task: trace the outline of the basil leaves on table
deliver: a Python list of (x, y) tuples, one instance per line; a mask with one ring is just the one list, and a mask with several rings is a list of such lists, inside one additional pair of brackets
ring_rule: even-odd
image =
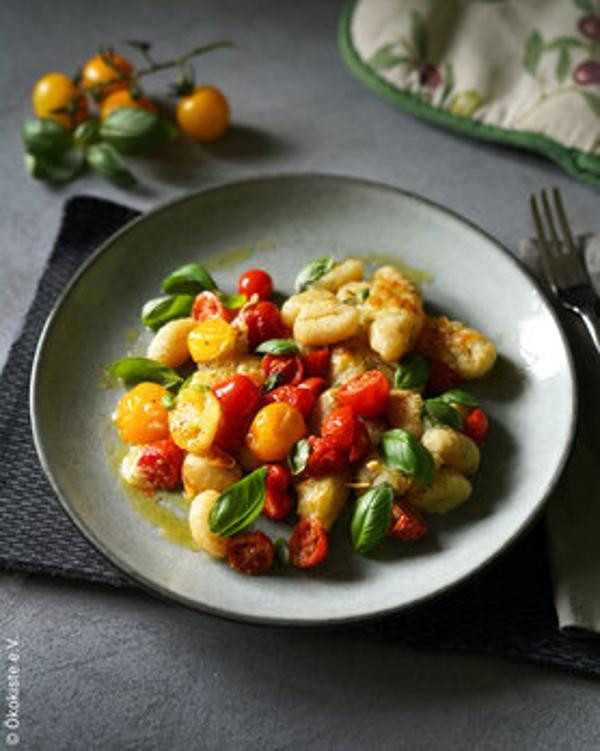
[(300, 351), (299, 347), (293, 340), (287, 339), (271, 339), (261, 343), (255, 350), (256, 353), (278, 355), (297, 355)]
[(315, 260), (301, 269), (295, 280), (295, 288), (296, 292), (302, 292), (305, 288), (319, 279), (331, 270), (336, 265), (336, 261), (334, 257), (330, 255)]
[(462, 418), (459, 412), (449, 404), (439, 397), (426, 400), (424, 404), (424, 418), (427, 426), (432, 426), (440, 424), (447, 425), (457, 430), (462, 430)]
[(57, 156), (61, 154), (71, 147), (73, 143), (71, 133), (59, 123), (53, 120), (46, 118), (27, 118), (23, 123), (21, 132), (24, 143), (29, 153), (34, 155)]
[(153, 149), (170, 141), (177, 136), (178, 130), (174, 125), (141, 108), (125, 107), (113, 110), (102, 122), (99, 129), (99, 134), (102, 140), (106, 141), (123, 153), (132, 153), (148, 151)]
[(458, 389), (452, 389), (440, 395), (439, 399), (449, 404), (458, 404), (471, 407), (479, 407), (479, 400), (464, 390)]
[(104, 142), (94, 144), (90, 145), (86, 156), (88, 164), (98, 173), (119, 187), (128, 188), (136, 184), (137, 180), (127, 167), (123, 159), (119, 153), (111, 144)]
[(427, 449), (407, 431), (401, 428), (395, 428), (384, 433), (381, 439), (378, 450), (382, 459), (387, 466), (401, 471), (408, 475), (413, 476), (422, 483), (428, 485), (432, 482), (435, 470), (435, 466), (433, 458)]
[(110, 377), (122, 380), (128, 388), (139, 383), (148, 381), (157, 383), (170, 390), (174, 390), (181, 386), (183, 379), (176, 371), (152, 359), (140, 357), (132, 357), (115, 360), (107, 369), (107, 373)]
[(34, 154), (29, 152), (25, 154), (25, 164), (27, 169), (31, 176), (37, 179), (55, 183), (61, 183), (66, 182), (72, 179), (80, 172), (84, 165), (85, 160), (83, 151), (76, 148), (72, 148), (59, 154)]
[(73, 136), (75, 144), (81, 147), (86, 147), (99, 140), (99, 134), (100, 122), (98, 118), (93, 117), (79, 124), (74, 131)]
[(390, 527), (394, 494), (392, 487), (385, 482), (372, 488), (359, 497), (356, 502), (353, 510), (350, 527), (350, 535), (353, 548), (357, 553), (366, 554), (372, 551), (383, 541)]
[(291, 473), (295, 476), (301, 474), (304, 470), (306, 468), (310, 452), (309, 444), (307, 439), (301, 439), (294, 445), (287, 459)]
[(404, 357), (395, 370), (394, 375), (394, 388), (403, 389), (417, 388), (423, 386), (428, 380), (430, 373), (430, 365), (429, 361), (420, 355), (415, 353), (410, 353)]
[(220, 536), (229, 537), (239, 532), (251, 523), (261, 512), (264, 505), (266, 494), (266, 478), (269, 468), (261, 467), (229, 487), (218, 497), (209, 514), (209, 524), (212, 531)]
[(173, 294), (188, 294), (195, 295), (202, 291), (213, 291), (217, 290), (217, 284), (207, 270), (199, 264), (195, 263), (192, 263), (181, 266), (164, 279), (161, 287), (163, 292)]
[(149, 300), (143, 306), (141, 314), (141, 322), (155, 331), (168, 322), (175, 319), (189, 316), (195, 299), (193, 295), (169, 295)]

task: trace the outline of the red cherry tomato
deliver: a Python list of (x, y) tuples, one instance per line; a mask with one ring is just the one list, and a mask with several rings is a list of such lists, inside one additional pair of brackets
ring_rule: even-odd
[(327, 387), (327, 383), (324, 378), (316, 377), (312, 377), (302, 381), (298, 386), (300, 388), (306, 389), (311, 391), (316, 399)]
[(458, 374), (450, 367), (443, 362), (435, 359), (431, 361), (431, 369), (429, 377), (425, 387), (425, 393), (429, 396), (434, 396), (455, 388), (459, 385), (461, 380)]
[(229, 323), (235, 317), (236, 311), (226, 308), (216, 294), (210, 291), (205, 291), (198, 294), (195, 299), (192, 309), (192, 317), (200, 322), (212, 318), (221, 318)]
[(260, 301), (244, 308), (241, 314), (242, 318), (246, 325), (247, 329), (248, 342), (253, 349), (261, 343), (270, 339), (286, 337), (287, 331), (282, 321), (279, 309), (273, 303), (265, 301)]
[(329, 373), (331, 356), (330, 352), (327, 347), (307, 353), (304, 357), (305, 372), (307, 376), (327, 377)]
[(142, 447), (142, 451), (136, 463), (136, 474), (144, 481), (143, 489), (150, 493), (159, 490), (172, 490), (178, 487), (181, 481), (181, 469), (184, 457), (184, 451), (169, 438), (153, 442)]
[(342, 404), (351, 406), (357, 414), (368, 419), (372, 419), (384, 411), (388, 403), (390, 387), (384, 374), (377, 370), (369, 370), (352, 378), (340, 388), (336, 395), (337, 400)]
[(310, 389), (292, 385), (284, 385), (274, 389), (265, 395), (264, 400), (266, 403), (279, 402), (285, 402), (297, 408), (306, 419), (309, 416), (315, 405), (315, 397)]
[(320, 563), (325, 559), (328, 549), (328, 540), (327, 535), (320, 521), (314, 518), (306, 518), (298, 523), (293, 532), (288, 542), (291, 564), (299, 568), (310, 568)]
[(341, 471), (348, 465), (348, 458), (346, 452), (329, 443), (326, 439), (311, 435), (308, 439), (310, 451), (309, 457), (307, 463), (307, 472), (311, 475), (326, 475)]
[(483, 444), (486, 438), (489, 424), (488, 419), (484, 411), (479, 408), (474, 408), (463, 421), (463, 432), (479, 445)]
[(261, 300), (266, 300), (271, 297), (273, 290), (273, 284), (271, 276), (263, 270), (258, 269), (254, 269), (246, 272), (240, 277), (238, 287), (240, 294), (244, 294), (249, 298), (253, 295), (258, 295)]
[(237, 374), (212, 388), (213, 392), (219, 401), (222, 409), (222, 416), (215, 440), (220, 447), (226, 450), (234, 450), (243, 439), (261, 401), (262, 396), (259, 387), (248, 377), (242, 374)]
[(343, 451), (349, 451), (355, 442), (358, 422), (354, 410), (348, 406), (343, 406), (334, 410), (324, 419), (321, 430), (322, 437), (333, 446)]
[(397, 539), (404, 541), (411, 541), (419, 539), (427, 534), (427, 526), (420, 512), (409, 503), (405, 501), (396, 501), (392, 508), (392, 519), (389, 531), (389, 535)]
[(272, 567), (274, 555), (274, 547), (269, 537), (261, 532), (251, 532), (234, 535), (227, 541), (227, 558), (230, 565), (240, 572), (251, 575), (256, 575), (264, 573)]
[(356, 431), (355, 436), (355, 441), (353, 445), (350, 449), (348, 457), (350, 462), (353, 463), (362, 459), (370, 452), (371, 444), (369, 434), (365, 425), (361, 420), (357, 419)]
[(277, 376), (278, 383), (285, 384), (297, 384), (302, 380), (304, 372), (304, 365), (302, 360), (299, 356), (285, 355), (277, 355), (267, 354), (262, 358), (261, 367), (266, 377), (273, 375)]
[(268, 469), (266, 484), (267, 489), (276, 492), (282, 492), (288, 489), (291, 477), (289, 470), (282, 464), (273, 463), (266, 465)]
[(288, 493), (284, 491), (275, 491), (267, 489), (263, 510), (263, 514), (268, 517), (275, 520), (280, 520), (289, 515), (292, 509), (292, 502)]

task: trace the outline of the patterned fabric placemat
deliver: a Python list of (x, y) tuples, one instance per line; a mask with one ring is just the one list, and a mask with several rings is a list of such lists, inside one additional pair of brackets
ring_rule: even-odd
[[(0, 379), (3, 396), (3, 409), (0, 414), (0, 569), (67, 577), (125, 587), (137, 586), (95, 551), (70, 522), (60, 507), (39, 464), (32, 440), (29, 416), (29, 377), (35, 348), (46, 318), (64, 287), (79, 266), (99, 244), (138, 214), (133, 210), (104, 200), (84, 196), (71, 199), (66, 206), (62, 225), (50, 259), (24, 323), (23, 330), (13, 345)], [(563, 634), (557, 628), (547, 558), (545, 524), (541, 519), (515, 545), (476, 576), (434, 600), (396, 616), (350, 628), (415, 647), (506, 655), (554, 665), (587, 675), (600, 675), (600, 640)]]

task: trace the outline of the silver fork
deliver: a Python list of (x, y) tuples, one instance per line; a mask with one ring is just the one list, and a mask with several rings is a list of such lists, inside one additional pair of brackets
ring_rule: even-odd
[(532, 215), (538, 238), (538, 244), (543, 270), (554, 295), (563, 306), (581, 317), (599, 354), (600, 354), (600, 321), (597, 311), (597, 298), (586, 269), (579, 255), (567, 218), (561, 195), (558, 189), (554, 188), (552, 192), (554, 205), (554, 213), (558, 220), (562, 233), (562, 241), (558, 235), (554, 216), (546, 190), (541, 192), (541, 201), (550, 239), (547, 237), (535, 194), (530, 197)]

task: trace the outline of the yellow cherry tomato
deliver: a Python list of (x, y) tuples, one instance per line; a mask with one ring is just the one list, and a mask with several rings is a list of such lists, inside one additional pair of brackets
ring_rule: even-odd
[(174, 408), (168, 412), (169, 429), (174, 442), (181, 448), (191, 453), (200, 454), (206, 453), (211, 446), (216, 435), (221, 417), (221, 409), (220, 402), (210, 389), (202, 389), (198, 387), (191, 386), (180, 391), (176, 398)]
[(121, 398), (114, 416), (114, 422), (121, 438), (125, 443), (136, 444), (143, 444), (167, 438), (169, 433), (168, 412), (162, 404), (162, 398), (168, 393), (166, 389), (158, 384), (150, 382), (141, 382)]
[[(88, 117), (87, 101), (80, 88), (66, 74), (53, 72), (46, 74), (36, 82), (32, 95), (33, 108), (38, 117), (48, 118), (58, 122), (68, 129), (71, 129)], [(54, 112), (63, 109), (73, 112)]]
[(224, 320), (219, 318), (214, 318), (201, 321), (188, 335), (188, 348), (192, 358), (196, 363), (205, 362), (230, 356), (235, 352), (237, 338), (236, 330)]
[(132, 63), (125, 57), (117, 53), (107, 51), (99, 54), (88, 60), (82, 70), (82, 82), (85, 90), (96, 94), (102, 98), (113, 92), (123, 89), (129, 89), (131, 75), (134, 70)]
[(296, 442), (305, 435), (307, 429), (302, 415), (298, 409), (285, 402), (276, 402), (263, 407), (256, 415), (251, 425), (246, 438), (246, 443), (254, 455), (264, 462), (273, 462), (285, 459)]
[(121, 89), (110, 94), (103, 99), (100, 105), (100, 117), (103, 121), (113, 110), (126, 107), (140, 108), (156, 115), (157, 109), (153, 102), (147, 97), (143, 96), (138, 98), (133, 97), (129, 89)]
[(230, 115), (229, 104), (222, 92), (215, 87), (205, 86), (196, 89), (193, 93), (180, 99), (177, 104), (176, 115), (177, 121), (180, 127), (184, 132), (197, 140), (207, 142), (215, 140), (222, 136), (228, 128)]

